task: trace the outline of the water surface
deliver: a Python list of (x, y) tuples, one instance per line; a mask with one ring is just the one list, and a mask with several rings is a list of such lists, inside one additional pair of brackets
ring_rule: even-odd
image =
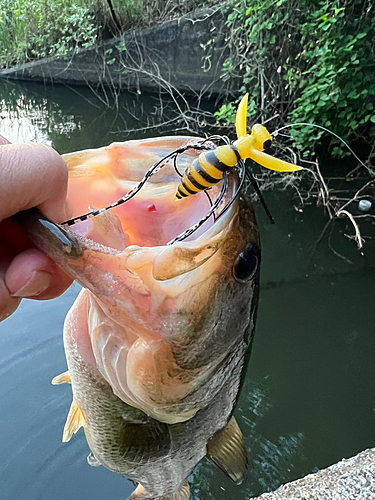
[[(353, 242), (339, 236), (335, 244), (352, 260), (350, 264), (338, 258), (324, 241), (311, 251), (327, 219), (319, 209), (311, 207), (300, 213), (293, 209), (292, 192), (275, 190), (265, 195), (277, 224), (270, 225), (260, 207), (256, 205), (262, 240), (262, 271), (259, 313), (251, 361), (236, 412), (237, 419), (244, 433), (250, 461), (249, 473), (243, 484), (237, 487), (210, 463), (202, 461), (190, 478), (193, 498), (222, 500), (233, 497), (244, 499), (275, 488), (281, 483), (297, 478), (375, 445), (375, 403), (374, 322), (375, 273), (367, 260), (359, 255)], [(82, 430), (67, 444), (61, 444), (62, 431), (71, 401), (70, 386), (53, 387), (49, 382), (54, 376), (66, 370), (61, 334), (64, 317), (81, 288), (75, 283), (62, 297), (46, 302), (24, 300), (16, 313), (0, 325), (0, 480), (2, 500), (81, 500), (124, 499), (135, 489), (130, 482), (102, 468), (90, 468), (86, 462), (88, 449)], [(122, 96), (128, 108), (108, 109), (86, 89), (0, 83), (1, 133), (12, 141), (37, 140), (50, 143), (61, 153), (105, 145), (113, 141), (141, 137), (141, 133), (125, 133), (140, 126), (136, 113), (140, 106), (151, 116), (156, 101), (150, 96)], [(145, 133), (152, 136), (152, 128)]]

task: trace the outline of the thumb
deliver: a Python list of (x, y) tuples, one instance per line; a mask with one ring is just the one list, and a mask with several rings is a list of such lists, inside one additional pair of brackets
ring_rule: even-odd
[(38, 206), (43, 213), (56, 222), (61, 222), (69, 218), (70, 214), (66, 198), (68, 173), (66, 165), (60, 155), (52, 148), (46, 145), (37, 143), (11, 144), (0, 136), (0, 221), (22, 210)]

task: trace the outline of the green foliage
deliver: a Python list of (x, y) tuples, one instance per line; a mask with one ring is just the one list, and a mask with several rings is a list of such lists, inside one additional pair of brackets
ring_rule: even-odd
[(151, 3), (147, 0), (111, 0), (115, 16), (113, 17), (109, 7), (108, 0), (0, 0), (0, 67), (7, 67), (47, 56), (66, 54), (67, 51), (88, 47), (100, 39), (106, 39), (119, 35), (119, 27), (123, 32), (127, 29), (149, 25), (162, 20), (181, 15), (207, 3), (202, 0), (184, 0), (172, 3), (168, 0), (155, 0)]
[[(375, 136), (375, 59), (374, 55), (375, 39), (375, 20), (373, 2), (360, 0), (313, 0), (265, 0), (261, 2), (253, 0), (232, 0), (227, 12), (227, 24), (231, 31), (230, 54), (223, 67), (223, 79), (240, 77), (243, 84), (240, 90), (241, 95), (247, 91), (253, 105), (252, 112), (259, 111), (258, 119), (268, 119), (277, 114), (279, 118), (272, 123), (276, 126), (284, 123), (309, 122), (321, 125), (330, 129), (347, 141), (360, 137), (372, 140)], [(312, 150), (322, 137), (328, 137), (325, 132), (307, 127), (295, 127), (291, 132), (296, 146), (305, 152)], [(346, 154), (338, 140), (330, 139), (334, 154), (340, 156)], [(224, 107), (218, 114), (218, 118), (227, 117)]]
[(232, 102), (228, 104), (226, 104), (222, 105), (219, 111), (214, 113), (214, 116), (218, 119), (216, 120), (221, 121), (227, 123), (234, 123), (235, 121), (236, 113), (236, 109)]
[(114, 9), (118, 14), (120, 18), (121, 25), (125, 28), (126, 27), (130, 27), (141, 24), (145, 20), (146, 14), (144, 9), (142, 0), (113, 0)]
[(84, 0), (6, 0), (0, 8), (0, 67), (25, 62), (32, 59), (58, 54), (64, 54), (69, 50), (89, 46), (95, 42), (97, 29), (94, 16)]

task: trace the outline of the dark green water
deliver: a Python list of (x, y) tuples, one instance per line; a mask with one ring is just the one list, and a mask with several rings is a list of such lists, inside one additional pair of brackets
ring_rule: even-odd
[[(333, 243), (353, 261), (349, 264), (337, 258), (324, 240), (312, 253), (313, 246), (326, 222), (324, 215), (314, 206), (300, 213), (293, 210), (292, 192), (271, 191), (266, 193), (267, 201), (276, 220), (275, 226), (269, 224), (260, 207), (256, 206), (262, 239), (262, 279), (258, 321), (251, 360), (236, 414), (246, 439), (250, 464), (247, 480), (237, 488), (210, 463), (202, 461), (190, 478), (194, 499), (244, 499), (275, 488), (280, 484), (302, 476), (375, 445), (375, 358), (374, 321), (375, 272), (357, 252), (353, 243), (339, 235)], [(46, 302), (24, 301), (16, 313), (0, 325), (0, 499), (5, 500), (80, 500), (125, 499), (133, 490), (132, 483), (102, 468), (90, 468), (86, 462), (88, 450), (83, 433), (78, 433), (69, 444), (61, 444), (62, 430), (70, 404), (71, 392), (68, 386), (52, 387), (49, 380), (66, 369), (61, 333), (64, 318), (80, 288), (75, 284), (60, 298)], [(140, 137), (140, 133), (127, 134), (124, 130), (142, 126), (133, 116), (143, 107), (150, 118), (155, 102), (151, 97), (127, 97), (126, 101), (131, 112), (107, 109), (85, 89), (71, 90), (63, 87), (21, 86), (0, 83), (1, 133), (12, 141), (37, 140), (50, 143), (61, 153), (104, 145), (116, 140)]]

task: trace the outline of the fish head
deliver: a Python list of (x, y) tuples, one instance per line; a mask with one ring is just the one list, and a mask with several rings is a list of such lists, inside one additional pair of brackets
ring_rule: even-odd
[[(72, 225), (66, 233), (74, 239), (80, 251), (74, 258), (53, 256), (90, 294), (88, 312), (86, 346), (82, 351), (92, 353), (86, 357), (109, 384), (120, 399), (162, 422), (175, 423), (188, 420), (211, 401), (222, 387), (225, 376), (245, 353), (253, 326), (259, 278), (259, 233), (251, 204), (242, 193), (238, 194), (239, 179), (236, 172), (228, 176), (228, 187), (221, 207), (188, 237), (177, 238), (205, 217), (220, 192), (221, 182), (210, 190), (176, 201), (174, 196), (182, 173), (199, 154), (193, 147), (176, 156), (176, 161), (161, 161), (161, 167), (132, 199), (94, 217)], [(107, 206), (136, 187), (150, 167), (173, 151), (192, 141), (187, 137), (164, 138), (113, 144), (104, 148), (69, 154), (64, 157), (69, 170), (69, 200), (75, 217), (94, 209)], [(219, 217), (220, 210), (234, 198), (230, 207)]]

